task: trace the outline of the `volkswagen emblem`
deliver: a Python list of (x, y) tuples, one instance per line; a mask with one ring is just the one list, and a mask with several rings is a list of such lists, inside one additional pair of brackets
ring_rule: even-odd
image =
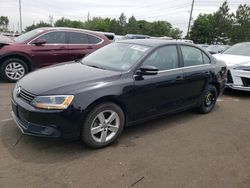
[(20, 94), (21, 92), (21, 87), (19, 86), (16, 91), (17, 98)]

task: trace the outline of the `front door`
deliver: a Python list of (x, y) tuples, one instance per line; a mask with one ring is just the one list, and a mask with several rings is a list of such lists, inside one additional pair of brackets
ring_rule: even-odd
[(183, 87), (183, 74), (181, 69), (179, 69), (179, 57), (176, 45), (169, 45), (160, 48), (156, 50), (143, 62), (141, 66), (147, 65), (156, 66), (159, 70), (158, 75), (145, 76), (141, 79), (135, 80), (135, 88), (133, 101), (134, 107), (134, 118), (139, 120), (148, 117), (158, 114), (161, 114), (178, 109), (180, 107), (182, 99), (182, 93), (184, 92)]
[(63, 62), (69, 61), (69, 56), (66, 41), (66, 35), (64, 31), (53, 31), (55, 32), (50, 32), (43, 35), (38, 38), (41, 39), (45, 39), (47, 43), (40, 45), (36, 45), (31, 43), (31, 54), (32, 62), (33, 62), (39, 67), (50, 65)]

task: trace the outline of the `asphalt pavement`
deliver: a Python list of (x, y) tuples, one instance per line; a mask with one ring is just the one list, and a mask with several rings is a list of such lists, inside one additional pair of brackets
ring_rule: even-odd
[(108, 188), (137, 187), (146, 188), (157, 187), (180, 188), (184, 187), (191, 188), (250, 188), (250, 93), (229, 90), (219, 98), (215, 108), (210, 114), (204, 115), (198, 114), (191, 110), (174, 115), (168, 116), (145, 123), (129, 127), (125, 129), (120, 139), (112, 145), (102, 149), (94, 150), (86, 148), (80, 141), (63, 141), (23, 136), (11, 118), (10, 113), (10, 93), (15, 84), (0, 82), (0, 187), (54, 187), (82, 187), (90, 188), (97, 187)]

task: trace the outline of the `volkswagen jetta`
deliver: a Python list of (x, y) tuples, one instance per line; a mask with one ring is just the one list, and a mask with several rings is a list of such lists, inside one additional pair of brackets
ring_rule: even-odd
[(224, 90), (227, 69), (224, 63), (216, 60), (204, 50), (191, 44), (186, 43), (147, 39), (128, 40), (110, 44), (85, 57), (80, 63), (64, 64), (38, 70), (29, 74), (17, 82), (12, 94), (12, 116), (18, 126), (24, 134), (44, 137), (65, 138), (80, 137), (87, 146), (95, 148), (107, 146), (117, 139), (125, 126), (151, 119), (161, 115), (168, 114), (193, 108), (202, 113), (209, 113), (215, 105), (217, 97)]

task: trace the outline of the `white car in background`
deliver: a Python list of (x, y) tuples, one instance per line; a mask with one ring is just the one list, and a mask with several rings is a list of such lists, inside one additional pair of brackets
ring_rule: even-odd
[(227, 87), (238, 90), (250, 91), (250, 42), (242, 42), (244, 43), (239, 43), (234, 45), (220, 54), (218, 54), (212, 55), (217, 59), (225, 62), (228, 67), (227, 83)]

